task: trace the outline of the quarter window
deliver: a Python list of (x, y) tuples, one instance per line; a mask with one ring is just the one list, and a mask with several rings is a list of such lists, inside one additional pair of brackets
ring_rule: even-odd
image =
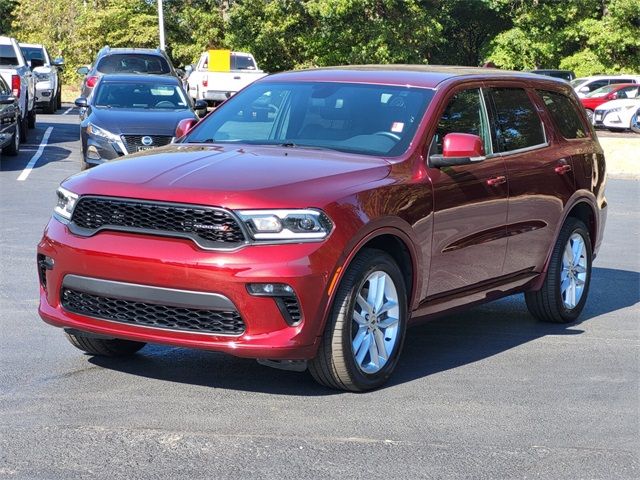
[(568, 139), (585, 138), (587, 134), (573, 103), (567, 96), (559, 93), (547, 91), (539, 91), (540, 94), (551, 116), (558, 127), (563, 137)]
[(483, 141), (486, 154), (492, 153), (492, 147), (490, 133), (488, 126), (485, 104), (480, 89), (469, 89), (457, 93), (452, 97), (447, 106), (439, 121), (434, 139), (432, 145), (431, 154), (442, 154), (442, 148), (444, 137), (450, 133), (464, 133), (480, 136)]
[(546, 143), (543, 126), (539, 117), (525, 90), (517, 88), (494, 88), (491, 93), (495, 111), (496, 136), (500, 153), (541, 145)]

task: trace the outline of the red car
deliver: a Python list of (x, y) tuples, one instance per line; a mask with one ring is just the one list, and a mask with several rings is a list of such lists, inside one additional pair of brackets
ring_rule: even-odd
[(578, 317), (587, 299), (592, 262), (602, 240), (606, 214), (605, 165), (602, 150), (573, 91), (566, 82), (536, 75), (463, 68), (394, 65), (321, 69), (272, 75), (251, 84), (183, 135), (195, 120), (182, 121), (175, 144), (123, 157), (66, 179), (58, 191), (58, 203), (38, 248), (41, 318), (65, 330), (72, 344), (93, 355), (125, 355), (138, 351), (146, 342), (221, 351), (286, 369), (309, 370), (316, 380), (329, 387), (360, 392), (378, 387), (389, 378), (399, 359), (408, 326), (453, 309), (524, 291), (530, 312), (542, 321), (571, 322)]
[(622, 83), (618, 84), (612, 84), (604, 86), (590, 93), (585, 97), (580, 99), (580, 101), (586, 110), (589, 121), (593, 122), (593, 114), (597, 107), (605, 103), (616, 99), (635, 98), (640, 96), (640, 85), (631, 83)]

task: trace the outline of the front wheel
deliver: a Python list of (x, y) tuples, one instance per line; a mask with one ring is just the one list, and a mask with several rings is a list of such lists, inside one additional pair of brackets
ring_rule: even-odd
[(36, 125), (36, 109), (34, 104), (34, 108), (28, 113), (28, 128), (30, 129), (34, 129)]
[(581, 313), (587, 300), (592, 268), (592, 249), (590, 236), (587, 228), (583, 222), (570, 216), (563, 226), (553, 250), (548, 269), (542, 288), (538, 291), (525, 293), (525, 300), (530, 313), (540, 320), (555, 323), (568, 323), (574, 321)]
[(396, 366), (403, 346), (407, 323), (407, 292), (401, 271), (393, 258), (381, 250), (367, 249), (357, 255), (344, 275), (336, 294), (317, 356), (309, 362), (309, 369), (316, 382), (331, 388), (350, 391), (366, 391), (380, 387), (388, 380)]
[(145, 343), (119, 339), (105, 339), (93, 337), (88, 335), (84, 335), (78, 332), (65, 332), (66, 337), (72, 345), (81, 350), (92, 355), (114, 357), (131, 355), (135, 353), (145, 346)]
[(11, 156), (16, 156), (19, 152), (21, 140), (20, 135), (21, 130), (17, 122), (16, 124), (15, 130), (11, 140), (10, 144), (6, 146), (2, 149), (2, 153)]

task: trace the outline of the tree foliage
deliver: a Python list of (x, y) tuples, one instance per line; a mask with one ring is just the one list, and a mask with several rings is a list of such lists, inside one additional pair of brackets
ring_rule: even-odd
[[(192, 64), (205, 49), (225, 47), (253, 53), (264, 70), (275, 71), (313, 66), (374, 63), (422, 63), (479, 65), (489, 60), (502, 68), (520, 69), (545, 68), (569, 68), (580, 74), (640, 71), (640, 0), (234, 0), (163, 0), (167, 50), (176, 65)], [(159, 43), (156, 0), (0, 0), (0, 32), (10, 33), (21, 41), (45, 43), (53, 55), (63, 55), (69, 67), (65, 73), (69, 80), (76, 66), (91, 63), (98, 49), (107, 44), (114, 46), (156, 47)]]

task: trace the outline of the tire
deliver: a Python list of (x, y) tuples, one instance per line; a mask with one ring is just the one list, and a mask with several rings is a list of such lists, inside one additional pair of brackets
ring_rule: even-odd
[(44, 110), (45, 110), (45, 113), (49, 114), (53, 114), (56, 112), (57, 106), (57, 101), (55, 97), (54, 96), (46, 106)]
[(34, 104), (34, 108), (29, 112), (27, 116), (28, 120), (28, 128), (30, 129), (34, 129), (36, 125), (36, 109)]
[(20, 135), (21, 129), (18, 122), (15, 127), (15, 131), (12, 137), (10, 144), (6, 146), (2, 149), (2, 153), (10, 156), (14, 156), (18, 154), (20, 147), (21, 139)]
[(86, 336), (76, 332), (73, 333), (65, 332), (66, 337), (72, 345), (81, 350), (92, 355), (112, 357), (126, 356), (134, 354), (146, 345), (145, 343), (119, 339), (103, 339)]
[(56, 96), (56, 110), (62, 108), (61, 95), (61, 88), (58, 88)]
[[(308, 362), (309, 371), (317, 382), (330, 388), (356, 392), (371, 390), (379, 387), (385, 383), (394, 371), (401, 353), (405, 336), (408, 316), (407, 309), (407, 293), (402, 273), (393, 258), (382, 250), (368, 249), (358, 254), (354, 259), (345, 274), (338, 288), (326, 325), (317, 356)], [(394, 304), (391, 300), (395, 294), (397, 300), (394, 307), (389, 308), (382, 319), (377, 319), (375, 315), (364, 314), (365, 310), (356, 299), (359, 294), (367, 295), (365, 304), (375, 295), (370, 288), (375, 280), (377, 285), (384, 285), (384, 295), (378, 296), (378, 301), (372, 302), (377, 307)], [(386, 358), (376, 356), (378, 364), (373, 361), (372, 349), (379, 353), (381, 346), (380, 342), (387, 353)], [(355, 346), (359, 337), (361, 341)], [(380, 277), (384, 277), (381, 284)]]
[(28, 129), (28, 115), (25, 115), (25, 117), (19, 119), (20, 136), (20, 140), (23, 144), (27, 141)]
[(623, 132), (626, 130), (623, 128), (608, 128), (609, 131), (618, 133)]
[[(553, 250), (546, 276), (542, 288), (537, 291), (525, 293), (526, 304), (531, 314), (538, 319), (545, 322), (560, 323), (569, 323), (575, 321), (582, 311), (587, 299), (591, 276), (592, 264), (592, 249), (590, 236), (587, 228), (583, 222), (573, 217), (569, 217), (566, 221), (561, 230)], [(571, 246), (579, 247), (578, 241), (582, 241), (582, 249), (578, 255), (572, 253), (569, 267), (567, 266), (568, 258), (564, 256), (565, 250), (573, 252)], [(562, 291), (563, 282), (568, 282), (569, 287)], [(571, 297), (571, 288), (572, 284), (575, 297)], [(576, 260), (578, 265), (574, 267)]]

